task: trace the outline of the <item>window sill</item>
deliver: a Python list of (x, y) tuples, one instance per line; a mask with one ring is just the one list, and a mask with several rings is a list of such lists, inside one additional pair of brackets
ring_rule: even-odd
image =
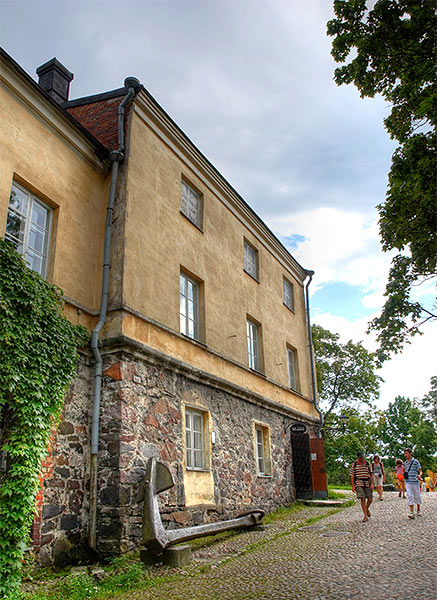
[(255, 276), (250, 273), (250, 272), (243, 268), (243, 271), (250, 277), (259, 284), (260, 282), (260, 280)]
[(185, 213), (180, 210), (180, 214), (190, 223), (197, 229), (202, 233), (204, 233), (202, 226), (201, 226), (197, 224), (188, 217)]
[(257, 476), (257, 477), (265, 479), (272, 479), (273, 476), (270, 474), (262, 474), (258, 473)]
[(211, 469), (206, 469), (191, 467), (185, 467), (187, 471), (194, 472), (199, 472), (210, 473), (211, 471)]
[(289, 307), (284, 301), (283, 304), (292, 314), (295, 314), (295, 312), (294, 308)]
[(251, 371), (256, 374), (264, 378), (266, 378), (266, 374), (265, 373), (251, 367), (249, 367), (250, 371)]
[(181, 334), (185, 339), (200, 345), (204, 347), (205, 348), (207, 348), (207, 345), (199, 339), (193, 338), (187, 335), (182, 332), (180, 332), (180, 336)]

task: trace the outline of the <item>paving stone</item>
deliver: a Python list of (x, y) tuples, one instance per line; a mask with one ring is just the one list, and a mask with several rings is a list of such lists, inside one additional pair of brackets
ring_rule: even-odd
[[(373, 600), (434, 600), (437, 587), (437, 493), (422, 494), (422, 519), (409, 520), (407, 501), (398, 497), (396, 492), (385, 492), (383, 502), (374, 502), (370, 520), (364, 524), (359, 503), (334, 513), (332, 507), (309, 507), (273, 522), (263, 531), (252, 529), (193, 552), (193, 563), (183, 568), (158, 567), (152, 571), (157, 575), (180, 575), (173, 580), (164, 580), (156, 587), (132, 591), (117, 598), (122, 600), (352, 600), (367, 597)], [(321, 521), (308, 525), (308, 518), (323, 517)], [(320, 525), (324, 527), (323, 534), (330, 533), (335, 537), (323, 537)], [(345, 531), (349, 535), (335, 536)]]

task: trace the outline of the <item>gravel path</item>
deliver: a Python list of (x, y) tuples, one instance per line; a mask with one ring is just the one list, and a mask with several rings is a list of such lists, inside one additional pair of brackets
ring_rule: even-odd
[[(261, 531), (252, 530), (194, 552), (194, 562), (184, 569), (158, 568), (160, 574), (177, 576), (174, 581), (164, 581), (158, 586), (142, 591), (130, 592), (125, 598), (131, 600), (336, 600), (371, 598), (375, 600), (435, 600), (437, 588), (437, 493), (423, 494), (422, 517), (409, 521), (407, 501), (392, 492), (385, 493), (383, 502), (375, 500), (371, 508), (372, 516), (366, 524), (361, 522), (362, 514), (358, 504), (332, 514), (332, 507), (313, 507), (294, 513), (267, 526)], [(307, 519), (328, 515), (309, 526)], [(302, 530), (298, 529), (305, 524), (312, 528)]]

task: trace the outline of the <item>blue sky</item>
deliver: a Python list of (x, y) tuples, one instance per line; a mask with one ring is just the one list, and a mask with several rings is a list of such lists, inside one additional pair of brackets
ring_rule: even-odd
[(363, 294), (363, 290), (360, 286), (355, 286), (342, 282), (329, 283), (318, 289), (312, 297), (311, 302), (312, 311), (314, 320), (317, 320), (317, 315), (327, 312), (334, 316), (346, 316), (352, 320), (363, 318), (369, 318), (374, 312), (372, 308), (366, 307), (362, 302)]
[[(33, 77), (37, 67), (55, 56), (74, 74), (70, 98), (80, 97), (121, 87), (126, 76), (135, 75), (169, 114), (282, 241), (304, 267), (316, 271), (311, 285), (313, 321), (341, 335), (342, 340), (362, 340), (370, 350), (375, 349), (375, 339), (366, 335), (367, 323), (380, 312), (391, 256), (380, 252), (376, 206), (384, 200), (393, 145), (383, 127), (383, 120), (390, 110), (381, 98), (361, 99), (354, 86), (336, 86), (333, 81), (334, 62), (330, 55), (331, 40), (326, 36), (326, 22), (333, 17), (331, 0), (121, 0), (77, 1), (4, 0), (0, 3), (1, 45)], [(398, 395), (423, 396), (429, 389), (429, 378), (436, 373), (434, 353), (435, 327), (427, 327), (424, 334), (382, 369), (383, 384), (380, 405), (385, 406)], [(431, 294), (430, 287), (415, 290), (419, 297)]]

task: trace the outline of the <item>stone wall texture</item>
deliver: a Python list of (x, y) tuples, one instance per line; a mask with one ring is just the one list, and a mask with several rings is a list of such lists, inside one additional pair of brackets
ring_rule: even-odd
[[(185, 373), (147, 355), (125, 349), (105, 355), (101, 406), (98, 484), (97, 549), (104, 555), (118, 554), (133, 549), (141, 543), (142, 510), (142, 494), (147, 461), (153, 455), (169, 467), (175, 482), (175, 487), (160, 495), (160, 508), (164, 526), (171, 528), (230, 518), (255, 506), (270, 511), (281, 505), (289, 505), (294, 499), (291, 448), (288, 428), (292, 418), (197, 379), (195, 373)], [(35, 539), (42, 563), (61, 562), (65, 555), (74, 556), (75, 549), (86, 546), (88, 527), (89, 451), (92, 392), (92, 370), (85, 358), (66, 398), (63, 419), (53, 442), (50, 467), (46, 471), (43, 488), (42, 512), (34, 530), (40, 528), (40, 537)], [(199, 402), (209, 410), (216, 437), (211, 456), (215, 505), (186, 507), (183, 472), (183, 441), (182, 402)], [(272, 477), (257, 477), (253, 440), (253, 420), (269, 425), (271, 434)]]

